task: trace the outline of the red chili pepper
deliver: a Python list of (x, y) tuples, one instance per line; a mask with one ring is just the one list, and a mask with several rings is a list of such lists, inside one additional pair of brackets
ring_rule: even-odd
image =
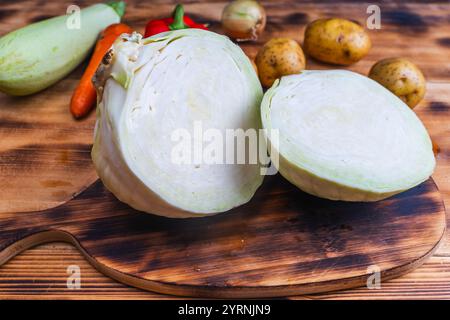
[(145, 33), (145, 37), (147, 37), (163, 32), (174, 30), (184, 29), (189, 28), (195, 28), (200, 29), (207, 30), (206, 25), (202, 24), (196, 23), (189, 17), (184, 15), (184, 10), (182, 5), (178, 4), (175, 9), (172, 17), (168, 18), (149, 21), (146, 26)]

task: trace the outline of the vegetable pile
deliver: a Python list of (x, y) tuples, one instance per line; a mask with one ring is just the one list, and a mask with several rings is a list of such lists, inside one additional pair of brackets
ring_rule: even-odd
[[(139, 210), (169, 217), (197, 217), (225, 211), (249, 201), (263, 181), (260, 164), (235, 164), (173, 163), (174, 133), (181, 129), (195, 137), (195, 124), (201, 122), (204, 130), (215, 129), (222, 133), (229, 129), (276, 129), (279, 133), (279, 141), (268, 135), (270, 156), (282, 175), (305, 192), (328, 199), (352, 201), (376, 201), (406, 190), (428, 179), (435, 167), (432, 143), (425, 128), (412, 110), (424, 98), (426, 85), (424, 76), (416, 65), (404, 58), (385, 58), (373, 66), (368, 77), (344, 70), (315, 71), (305, 70), (307, 62), (305, 56), (322, 63), (345, 66), (358, 62), (368, 54), (372, 45), (369, 35), (359, 23), (340, 18), (317, 19), (305, 27), (303, 48), (296, 40), (282, 37), (270, 39), (260, 49), (254, 61), (250, 60), (237, 45), (225, 36), (208, 31), (206, 25), (195, 22), (184, 14), (183, 5), (176, 5), (171, 17), (147, 21), (144, 37), (120, 21), (125, 9), (124, 1), (89, 6), (81, 11), (81, 27), (68, 30), (68, 15), (41, 21), (12, 32), (0, 38), (0, 91), (12, 95), (27, 95), (39, 92), (65, 77), (93, 51), (90, 61), (70, 101), (70, 110), (75, 118), (84, 118), (97, 102), (98, 108), (92, 159), (103, 183), (122, 201)], [(222, 12), (222, 32), (235, 41), (254, 41), (263, 35), (267, 20), (266, 11), (257, 0), (236, 0), (230, 2)], [(263, 95), (262, 86), (270, 89)]]

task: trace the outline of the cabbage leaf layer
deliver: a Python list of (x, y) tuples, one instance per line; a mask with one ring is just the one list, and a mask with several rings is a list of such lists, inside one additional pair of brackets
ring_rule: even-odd
[(350, 71), (338, 70), (328, 71), (305, 71), (300, 74), (283, 77), (264, 96), (261, 113), (264, 129), (279, 129), (279, 142), (270, 141), (272, 148), (279, 158), (279, 170), (284, 177), (304, 191), (320, 197), (336, 200), (359, 201), (373, 201), (385, 198), (415, 186), (429, 178), (436, 166), (430, 138), (424, 126), (412, 110), (397, 97), (373, 80)]
[[(124, 36), (113, 45), (110, 65), (99, 69), (106, 74), (106, 80), (99, 90), (103, 93), (99, 103), (94, 146), (92, 155), (97, 172), (105, 185), (122, 201), (139, 210), (170, 217), (190, 217), (226, 211), (249, 201), (263, 180), (259, 164), (242, 164), (204, 163), (203, 159), (180, 163), (174, 160), (174, 149), (180, 143), (195, 145), (199, 143), (205, 148), (207, 143), (195, 136), (196, 124), (205, 132), (211, 128), (224, 134), (227, 129), (259, 129), (261, 125), (259, 107), (263, 95), (261, 86), (249, 60), (238, 46), (225, 37), (211, 32), (195, 29), (185, 29), (161, 34), (145, 39), (136, 34)], [(180, 141), (176, 130), (190, 133), (192, 140)]]

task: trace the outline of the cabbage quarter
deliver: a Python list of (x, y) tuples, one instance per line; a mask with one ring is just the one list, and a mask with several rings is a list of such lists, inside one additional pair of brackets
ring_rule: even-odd
[(118, 199), (141, 211), (171, 217), (194, 217), (226, 211), (249, 201), (263, 181), (260, 163), (228, 164), (225, 160), (218, 164), (174, 162), (173, 151), (177, 144), (173, 134), (179, 130), (187, 131), (195, 139), (195, 124), (200, 124), (204, 133), (211, 128), (223, 133), (230, 129), (259, 129), (261, 125), (259, 109), (263, 94), (262, 89), (252, 65), (241, 49), (225, 37), (211, 32), (194, 29), (185, 29), (161, 34), (142, 40), (139, 34), (125, 35), (113, 45), (111, 52), (104, 59), (104, 64), (100, 67), (94, 80), (99, 92), (98, 112), (92, 156), (98, 174), (105, 185)]
[(321, 197), (334, 200), (359, 201), (377, 201), (413, 187), (428, 179), (436, 166), (430, 138), (422, 123), (411, 109), (397, 97), (373, 80), (352, 72), (340, 70), (330, 71), (305, 71), (300, 74), (283, 77), (273, 85), (264, 96), (261, 113), (264, 129), (279, 129), (279, 144), (271, 146), (279, 158), (279, 171), (285, 178), (305, 192)]

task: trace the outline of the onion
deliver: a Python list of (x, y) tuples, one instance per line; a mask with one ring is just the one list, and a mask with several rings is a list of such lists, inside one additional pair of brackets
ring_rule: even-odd
[(257, 1), (251, 0), (236, 0), (228, 4), (224, 9), (222, 16), (222, 25), (225, 32), (228, 36), (238, 41), (256, 40), (265, 28), (266, 22), (266, 14), (264, 9)]

